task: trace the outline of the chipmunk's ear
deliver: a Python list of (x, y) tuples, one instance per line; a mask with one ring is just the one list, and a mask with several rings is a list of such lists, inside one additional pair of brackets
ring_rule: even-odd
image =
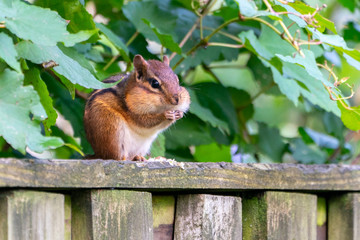
[(168, 57), (165, 55), (163, 57), (163, 63), (164, 63), (169, 66), (170, 66), (170, 62)]
[(143, 77), (143, 74), (146, 70), (148, 66), (148, 64), (146, 60), (140, 55), (135, 55), (133, 62), (135, 68), (136, 74), (136, 79), (139, 80)]

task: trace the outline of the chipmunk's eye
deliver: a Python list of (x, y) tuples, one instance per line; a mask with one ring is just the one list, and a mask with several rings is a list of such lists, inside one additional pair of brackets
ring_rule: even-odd
[(148, 80), (150, 84), (152, 87), (153, 88), (159, 88), (160, 86), (159, 82), (155, 79), (153, 78), (149, 78)]

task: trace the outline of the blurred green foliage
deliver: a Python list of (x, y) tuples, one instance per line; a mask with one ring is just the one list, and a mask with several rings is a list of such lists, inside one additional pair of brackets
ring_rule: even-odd
[(82, 153), (91, 154), (92, 150), (85, 138), (82, 120), (86, 96), (94, 89), (110, 87), (100, 81), (118, 72), (131, 71), (133, 55), (140, 54), (149, 59), (160, 59), (163, 54), (170, 56), (173, 69), (178, 74), (182, 84), (189, 89), (192, 101), (189, 112), (155, 141), (151, 152), (153, 156), (163, 155), (181, 161), (223, 161), (246, 162), (350, 163), (356, 164), (360, 162), (360, 70), (360, 31), (359, 0), (296, 1), (274, 0), (196, 0), (110, 1), (48, 0), (23, 1), (19, 0), (0, 0), (0, 157), (80, 158)]

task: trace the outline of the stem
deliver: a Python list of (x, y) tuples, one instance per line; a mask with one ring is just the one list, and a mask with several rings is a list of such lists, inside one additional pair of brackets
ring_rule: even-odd
[[(221, 31), (218, 32), (218, 33), (231, 39), (237, 42), (242, 43), (242, 40), (239, 38), (235, 36), (225, 32)], [(213, 30), (211, 31), (215, 30), (214, 28), (206, 27), (203, 28), (207, 30)]]
[(218, 27), (210, 34), (204, 39), (206, 43), (207, 42), (208, 42), (209, 39), (217, 33), (223, 28), (234, 22), (239, 21), (239, 18), (237, 17), (232, 19), (231, 19), (224, 23)]
[(216, 75), (209, 67), (204, 64), (202, 64), (203, 69), (207, 72), (213, 77), (214, 77), (215, 80), (219, 83), (221, 83), (220, 79), (216, 76)]
[(116, 60), (120, 55), (117, 55), (113, 56), (111, 60), (104, 66), (103, 70), (106, 71)]
[(239, 69), (247, 67), (243, 65), (236, 65), (232, 64), (234, 65), (226, 64), (228, 65), (210, 65), (209, 67), (210, 69), (214, 69), (221, 68), (219, 69), (224, 68), (230, 68)]
[[(199, 18), (187, 33), (182, 40), (179, 45), (180, 48), (183, 47), (194, 31), (199, 23), (199, 19), (200, 20)], [(170, 61), (175, 57), (176, 53), (177, 52), (173, 52), (170, 56), (169, 59)]]
[(242, 48), (245, 46), (243, 45), (229, 44), (225, 43), (211, 42), (213, 43), (208, 43), (207, 46), (218, 46), (222, 47), (235, 48)]
[[(105, 71), (115, 62), (118, 57), (120, 57), (120, 54), (113, 56), (109, 62), (104, 66), (103, 70)], [(130, 38), (126, 43), (126, 46), (129, 46), (136, 38), (139, 34), (139, 33), (137, 30)]]
[(139, 33), (137, 30), (130, 38), (126, 43), (126, 46), (129, 46), (136, 38), (139, 34)]
[(341, 153), (342, 146), (343, 146), (352, 139), (355, 134), (354, 132), (349, 131), (346, 135), (344, 140), (344, 144), (338, 146), (331, 155), (330, 157), (329, 155), (328, 162), (334, 162), (334, 161), (339, 154)]
[[(200, 22), (200, 30), (201, 40), (203, 37), (203, 33), (202, 28), (203, 30), (202, 22), (202, 18), (206, 15), (216, 2), (218, 0), (212, 0), (208, 1), (203, 9), (200, 14), (195, 10), (194, 9), (195, 13), (200, 17), (197, 20), (188, 32), (184, 37), (181, 42), (180, 41), (179, 47), (182, 48), (195, 30), (196, 28), (199, 24)], [(169, 59), (170, 61), (175, 57), (176, 53), (177, 52), (173, 52), (170, 56)], [(181, 62), (183, 61), (182, 59)]]
[(247, 20), (252, 20), (257, 21), (261, 23), (262, 23), (270, 28), (279, 35), (281, 36), (282, 34), (280, 31), (268, 22), (260, 18), (254, 17), (245, 17), (243, 18), (245, 22)]
[[(201, 46), (202, 46), (206, 45), (210, 38), (213, 36), (223, 28), (234, 22), (238, 21), (240, 19), (238, 18), (233, 18), (224, 23), (218, 27), (210, 34), (206, 37), (204, 39), (200, 40), (200, 42), (190, 49), (186, 54), (186, 56), (188, 56), (192, 53), (198, 48)], [(172, 69), (174, 70), (184, 61), (185, 57), (181, 57), (181, 59), (174, 65)]]

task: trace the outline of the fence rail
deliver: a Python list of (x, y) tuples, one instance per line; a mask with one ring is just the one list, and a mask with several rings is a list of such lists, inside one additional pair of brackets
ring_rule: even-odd
[(180, 163), (173, 161), (149, 162), (132, 162), (93, 160), (49, 160), (15, 159), (8, 158), (0, 160), (0, 239), (140, 239), (264, 239), (335, 240), (360, 239), (360, 167), (344, 165), (251, 164), (217, 163)]

